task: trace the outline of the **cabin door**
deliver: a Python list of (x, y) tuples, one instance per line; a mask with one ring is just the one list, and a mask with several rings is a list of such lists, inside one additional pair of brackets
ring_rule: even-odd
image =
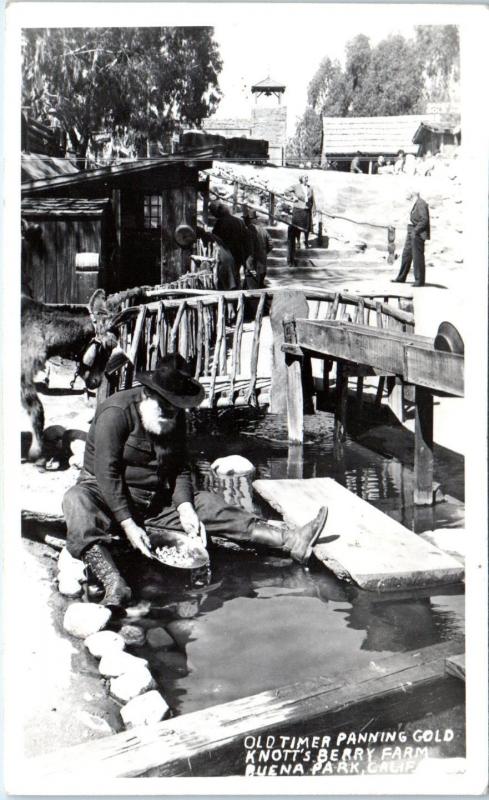
[(161, 280), (162, 242), (162, 193), (147, 193), (125, 191), (122, 200), (122, 250), (123, 274), (120, 289), (138, 286), (159, 284)]

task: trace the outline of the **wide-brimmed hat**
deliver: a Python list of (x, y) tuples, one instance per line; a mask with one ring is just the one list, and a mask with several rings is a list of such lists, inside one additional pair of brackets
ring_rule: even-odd
[(162, 358), (156, 370), (139, 372), (135, 376), (136, 380), (157, 394), (174, 407), (182, 409), (196, 407), (201, 403), (205, 395), (205, 389), (198, 381), (188, 375), (186, 361), (178, 354), (170, 354)]

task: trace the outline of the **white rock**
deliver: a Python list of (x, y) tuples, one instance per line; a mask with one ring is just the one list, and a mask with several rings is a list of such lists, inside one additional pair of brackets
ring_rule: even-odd
[(84, 644), (92, 655), (97, 658), (100, 658), (109, 653), (115, 651), (119, 652), (125, 649), (125, 640), (117, 633), (108, 630), (95, 633), (86, 638)]
[(154, 690), (137, 696), (131, 700), (121, 708), (121, 716), (126, 728), (130, 728), (142, 725), (148, 725), (155, 724), (162, 720), (169, 707), (165, 700), (158, 691)]
[(60, 573), (58, 580), (58, 585), (59, 591), (63, 596), (74, 598), (82, 596), (82, 587), (79, 581), (69, 576), (65, 576)]
[(117, 677), (129, 671), (144, 667), (147, 667), (147, 661), (143, 659), (122, 651), (117, 651), (113, 650), (103, 655), (99, 665), (99, 670), (101, 674), (107, 677)]
[(119, 632), (127, 646), (140, 646), (144, 645), (145, 639), (145, 634), (143, 630), (139, 627), (135, 625), (125, 625), (121, 627)]
[(106, 626), (111, 616), (111, 610), (101, 605), (90, 603), (82, 603), (78, 602), (70, 605), (66, 611), (63, 622), (63, 626), (66, 631), (75, 637), (85, 639), (91, 634), (101, 630)]
[(150, 602), (142, 600), (140, 602), (133, 606), (126, 608), (125, 613), (127, 617), (132, 618), (140, 618), (145, 616), (149, 613), (151, 606)]
[(135, 697), (155, 687), (155, 683), (149, 671), (146, 667), (138, 667), (110, 680), (109, 690), (112, 697), (121, 702), (126, 703)]
[(146, 633), (146, 639), (149, 645), (154, 648), (159, 648), (167, 646), (174, 646), (174, 640), (164, 628), (160, 627), (154, 627), (156, 628), (149, 629)]
[(115, 732), (106, 720), (101, 717), (84, 710), (75, 711), (77, 718), (89, 728), (97, 733), (109, 735)]
[(58, 567), (59, 577), (63, 576), (63, 578), (72, 578), (80, 582), (84, 581), (86, 576), (84, 562), (71, 556), (66, 547), (64, 547), (60, 552), (58, 559)]
[(211, 467), (218, 475), (239, 475), (248, 474), (255, 471), (254, 465), (247, 459), (239, 455), (234, 455), (220, 458), (214, 461)]

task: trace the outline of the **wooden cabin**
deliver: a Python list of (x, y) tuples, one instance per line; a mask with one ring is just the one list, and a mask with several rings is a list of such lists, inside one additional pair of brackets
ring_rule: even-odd
[(110, 290), (116, 281), (114, 271), (117, 258), (117, 243), (111, 201), (107, 198), (89, 200), (72, 198), (36, 198), (23, 198), (21, 207), (22, 219), (22, 289), (35, 299), (50, 303), (86, 303), (96, 288), (102, 287)]
[(422, 121), (417, 130), (413, 138), (413, 143), (419, 146), (419, 150), (418, 155), (423, 156), (428, 153), (435, 154), (440, 153), (449, 153), (458, 148), (461, 143), (461, 134), (460, 115), (452, 115), (441, 116), (438, 122)]
[[(198, 193), (208, 185), (199, 180), (199, 171), (212, 167), (213, 148), (200, 148), (193, 152), (185, 152), (89, 170), (78, 170), (66, 159), (50, 159), (50, 174), (39, 177), (45, 161), (34, 156), (23, 156), (22, 197), (22, 214), (25, 232), (37, 225), (38, 236), (24, 236), (23, 276), (32, 287), (35, 299), (60, 302), (79, 302), (89, 284), (100, 286), (108, 291), (117, 291), (136, 286), (172, 281), (189, 270), (192, 244), (188, 236), (189, 228), (196, 232)], [(179, 228), (187, 233), (185, 244), (179, 244), (175, 235)], [(51, 280), (56, 274), (56, 289)]]

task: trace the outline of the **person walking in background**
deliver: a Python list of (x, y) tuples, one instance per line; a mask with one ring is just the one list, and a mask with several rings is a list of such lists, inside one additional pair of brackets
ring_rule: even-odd
[(246, 287), (252, 289), (264, 287), (265, 280), (267, 269), (267, 260), (268, 254), (273, 248), (273, 242), (271, 237), (266, 228), (258, 219), (257, 213), (252, 209), (246, 209), (243, 215), (243, 219), (249, 233), (249, 240), (250, 256), (248, 259), (245, 273)]
[(288, 242), (288, 266), (295, 266), (295, 254), (297, 243), (300, 239), (301, 232), (304, 232), (306, 239), (306, 246), (308, 247), (308, 240), (314, 204), (314, 197), (312, 189), (308, 185), (308, 176), (300, 176), (299, 181), (286, 191), (286, 195), (291, 195), (294, 203), (292, 213), (292, 224), (288, 226), (288, 232), (287, 236)]
[(313, 215), (316, 211), (314, 193), (312, 187), (309, 186), (309, 179), (308, 175), (303, 175), (302, 180), (306, 209), (308, 213), (306, 231), (304, 235), (305, 247), (309, 249), (309, 235), (312, 230), (312, 223)]
[(402, 150), (398, 150), (396, 161), (394, 165), (394, 174), (400, 174), (405, 171), (406, 153)]
[(361, 151), (357, 151), (356, 155), (355, 156), (352, 160), (350, 167), (350, 172), (352, 173), (363, 174), (363, 170), (361, 169), (360, 162)]
[(414, 286), (425, 286), (425, 241), (430, 239), (430, 222), (429, 207), (427, 203), (420, 195), (418, 190), (410, 188), (405, 199), (409, 201), (415, 201), (410, 213), (410, 222), (407, 227), (407, 234), (401, 260), (401, 267), (398, 275), (392, 282), (405, 282), (412, 263), (414, 270)]

